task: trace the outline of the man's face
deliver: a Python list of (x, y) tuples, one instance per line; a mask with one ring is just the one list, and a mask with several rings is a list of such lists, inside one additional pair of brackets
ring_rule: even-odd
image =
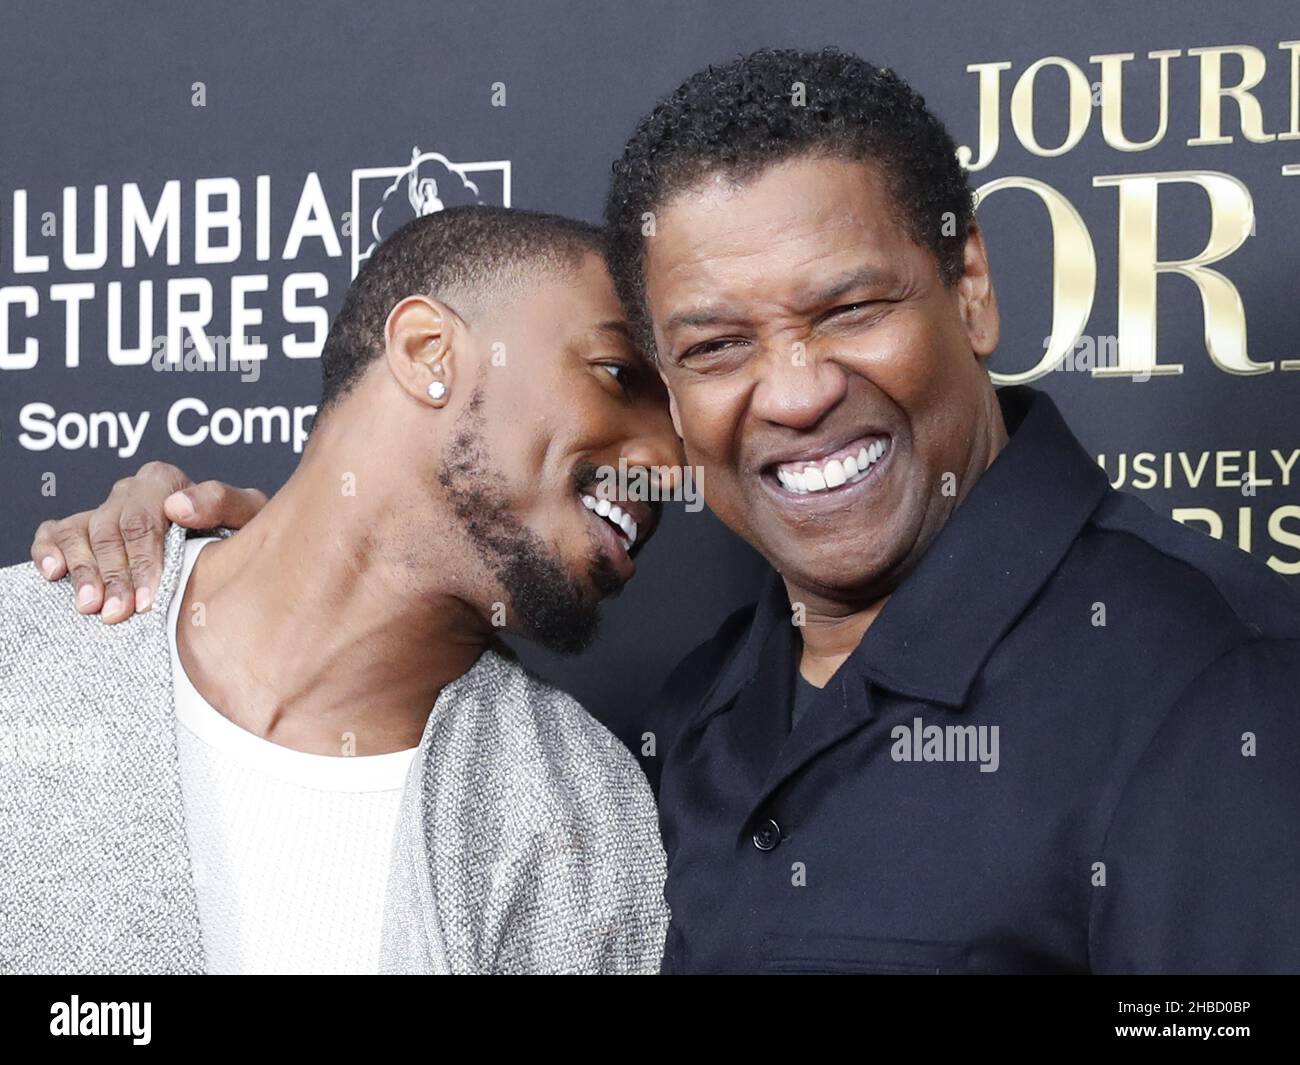
[(469, 538), (496, 575), (516, 617), (506, 619), (510, 626), (560, 651), (579, 651), (594, 635), (597, 604), (635, 574), (634, 559), (657, 526), (660, 504), (643, 500), (612, 501), (596, 477), (600, 467), (617, 469), (622, 458), (630, 469), (681, 465), (680, 446), (669, 416), (665, 390), (651, 367), (633, 346), (603, 260), (592, 254), (575, 274), (538, 280), (504, 302), (502, 312), (469, 327), (484, 370), (445, 447), (440, 479)]
[(967, 273), (950, 289), (941, 284), (935, 257), (901, 229), (892, 197), (874, 167), (861, 163), (803, 156), (771, 167), (740, 186), (717, 175), (671, 200), (659, 213), (646, 258), (647, 297), (661, 364), (689, 462), (707, 467), (706, 500), (722, 520), (756, 547), (795, 587), (834, 599), (870, 599), (888, 591), (925, 549), (992, 456), (992, 389), (977, 356), (989, 354), (997, 342), (997, 316), (978, 233), (967, 250)]

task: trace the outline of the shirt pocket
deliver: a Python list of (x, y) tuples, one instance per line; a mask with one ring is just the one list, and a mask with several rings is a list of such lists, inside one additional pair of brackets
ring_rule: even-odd
[(761, 972), (769, 974), (860, 974), (939, 975), (965, 972), (966, 947), (962, 944), (919, 940), (871, 938), (845, 935), (797, 936), (775, 934), (768, 937)]

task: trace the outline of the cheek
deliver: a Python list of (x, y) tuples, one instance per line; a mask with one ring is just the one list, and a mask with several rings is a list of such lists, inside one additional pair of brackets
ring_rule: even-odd
[(970, 397), (978, 395), (980, 378), (985, 375), (957, 324), (944, 314), (897, 314), (890, 322), (865, 340), (854, 360), (854, 369), (885, 394), (902, 413), (912, 431), (915, 446), (922, 451), (959, 451), (971, 408)]
[(675, 391), (685, 460), (689, 466), (704, 471), (700, 482), (705, 502), (714, 513), (734, 528), (742, 526), (736, 446), (744, 409), (744, 394), (724, 381), (706, 381)]
[(864, 338), (855, 359), (858, 369), (905, 412), (928, 405), (936, 395), (940, 394), (954, 367), (952, 335), (943, 323), (921, 314), (900, 312)]
[(682, 440), (688, 462), (706, 461), (717, 462), (724, 459), (727, 441), (733, 436), (735, 415), (732, 411), (735, 404), (726, 388), (718, 387), (718, 383), (706, 381), (676, 388), (674, 396)]

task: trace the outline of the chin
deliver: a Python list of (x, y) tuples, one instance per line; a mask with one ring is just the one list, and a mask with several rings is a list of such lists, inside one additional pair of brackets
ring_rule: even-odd
[(788, 581), (797, 587), (839, 602), (850, 603), (858, 600), (875, 598), (871, 591), (880, 584), (883, 571), (875, 569), (865, 572), (860, 569), (834, 571), (824, 567), (808, 566), (805, 562), (798, 571), (786, 570), (785, 575)]
[(906, 552), (901, 549), (882, 553), (874, 541), (851, 540), (842, 538), (822, 541), (815, 545), (794, 544), (784, 560), (774, 560), (774, 564), (789, 583), (799, 588), (845, 602), (875, 598), (877, 593)]

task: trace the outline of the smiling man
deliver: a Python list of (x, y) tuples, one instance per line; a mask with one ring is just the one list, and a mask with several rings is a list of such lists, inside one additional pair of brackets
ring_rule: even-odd
[[(706, 503), (773, 566), (760, 598), (678, 666), (646, 719), (660, 755), (643, 763), (658, 785), (672, 915), (664, 972), (1127, 972), (1300, 970), (1300, 705), (1300, 603), (1282, 579), (1243, 553), (1177, 525), (1113, 490), (1045, 395), (1021, 387), (994, 391), (984, 365), (998, 344), (999, 316), (987, 255), (952, 139), (913, 90), (892, 73), (840, 52), (763, 51), (693, 75), (640, 122), (615, 168), (607, 209), (613, 277), (636, 337), (656, 357), (689, 464), (707, 469)], [(36, 563), (74, 553), (86, 583), (106, 564), (122, 583), (131, 561), (148, 572), (148, 537), (122, 548), (119, 521), (148, 528), (163, 500), (143, 478), (100, 511), (47, 528), (32, 547)], [(209, 522), (243, 520), (233, 490), (201, 486), (186, 491)]]
[(688, 461), (708, 469), (707, 504), (773, 565), (763, 596), (678, 667), (648, 726), (661, 733), (660, 802), (672, 915), (664, 971), (1078, 972), (1300, 970), (1300, 601), (1278, 576), (1243, 553), (1174, 524), (1112, 489), (1045, 396), (1020, 387), (995, 393), (983, 364), (998, 344), (999, 316), (985, 248), (952, 138), (899, 77), (842, 52), (763, 51), (692, 76), (640, 122), (616, 166), (607, 208), (616, 285), (647, 350), (656, 350)]
[[(658, 967), (665, 925), (662, 855), (650, 790), (633, 757), (571, 699), (528, 675), (494, 638), (505, 630), (572, 653), (592, 639), (599, 602), (634, 574), (633, 556), (654, 531), (656, 508), (632, 501), (612, 512), (597, 473), (610, 466), (671, 467), (679, 454), (659, 383), (633, 348), (602, 257), (599, 229), (554, 216), (479, 207), (450, 210), (409, 223), (380, 246), (353, 283), (324, 347), (321, 409), (301, 462), (285, 486), (233, 537), (185, 539), (179, 526), (167, 533), (161, 579), (109, 583), (107, 613), (120, 618), (133, 605), (153, 608), (113, 627), (74, 613), (68, 584), (45, 584), (26, 566), (0, 571), (0, 719), (8, 754), (0, 778), (0, 972), (362, 973), (367, 972), (648, 972)], [(69, 548), (81, 610), (91, 610), (84, 560)]]

